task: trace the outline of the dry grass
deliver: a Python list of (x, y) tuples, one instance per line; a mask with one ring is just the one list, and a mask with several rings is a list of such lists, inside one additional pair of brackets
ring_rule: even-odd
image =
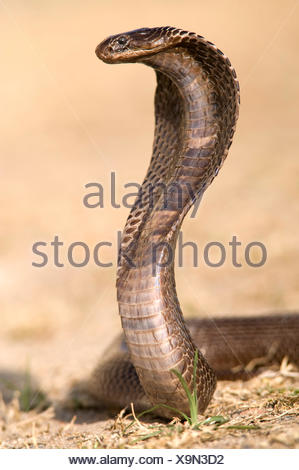
[(78, 408), (74, 410), (63, 408), (60, 403), (43, 411), (33, 410), (27, 413), (21, 411), (17, 395), (7, 404), (0, 402), (0, 427), (1, 431), (0, 448), (85, 448), (89, 449), (104, 448), (254, 448), (299, 448), (299, 403), (298, 374), (288, 366), (278, 371), (268, 371), (246, 383), (240, 382), (233, 383), (225, 382), (219, 383), (214, 399), (196, 429), (192, 429), (188, 424), (174, 420), (169, 423), (157, 421), (150, 417), (137, 419), (135, 413), (125, 414), (125, 409), (114, 419), (109, 418), (107, 414), (91, 409)]

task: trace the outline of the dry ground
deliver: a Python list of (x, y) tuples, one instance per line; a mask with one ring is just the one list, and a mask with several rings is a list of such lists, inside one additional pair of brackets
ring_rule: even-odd
[[(75, 448), (86, 449), (109, 448), (299, 448), (299, 389), (295, 387), (296, 380), (298, 386), (298, 372), (293, 372), (289, 366), (278, 371), (267, 372), (245, 384), (241, 382), (232, 383), (224, 382), (219, 384), (212, 403), (206, 411), (206, 415), (194, 430), (186, 423), (181, 423), (177, 420), (168, 423), (144, 416), (139, 420), (133, 409), (131, 414), (122, 412), (114, 419), (106, 412), (97, 411), (93, 408), (84, 409), (66, 402), (59, 402), (43, 410), (42, 400), (36, 410), (24, 412), (20, 410), (20, 398), (24, 397), (24, 388), (6, 405), (4, 401), (0, 401), (1, 448)], [(32, 388), (32, 398), (36, 396)]]
[[(299, 218), (298, 157), (298, 9), (294, 1), (251, 1), (215, 0), (213, 4), (199, 0), (125, 1), (70, 0), (42, 2), (38, 0), (2, 0), (0, 4), (1, 72), (1, 138), (0, 293), (1, 299), (0, 376), (3, 399), (0, 404), (0, 447), (243, 447), (299, 447), (298, 414), (298, 378), (283, 367), (282, 372), (263, 376), (246, 383), (220, 384), (205, 417), (223, 416), (225, 423), (204, 424), (196, 431), (179, 424), (167, 425), (146, 420), (126, 428), (131, 418), (115, 418), (105, 412), (68, 408), (62, 402), (73, 383), (88, 376), (112, 338), (120, 330), (115, 294), (116, 232), (124, 226), (128, 208), (111, 208), (109, 190), (110, 171), (115, 171), (117, 200), (127, 193), (124, 183), (141, 181), (149, 159), (152, 139), (154, 76), (151, 70), (131, 64), (111, 67), (99, 62), (94, 55), (94, 46), (107, 35), (139, 27), (169, 24), (198, 32), (217, 44), (230, 58), (236, 69), (241, 84), (241, 113), (235, 140), (226, 163), (204, 199), (196, 217), (183, 223), (184, 241), (194, 241), (199, 247), (199, 266), (194, 268), (187, 247), (184, 256), (184, 267), (176, 269), (178, 293), (186, 316), (294, 311), (299, 307), (298, 222)], [(66, 249), (73, 241), (83, 241), (92, 248), (100, 241), (112, 241), (113, 247), (103, 250), (103, 261), (113, 261), (112, 268), (98, 268), (91, 260), (85, 268), (74, 268), (67, 262)], [(224, 267), (213, 269), (204, 265), (202, 254), (205, 244), (214, 240), (222, 242), (229, 252)], [(268, 258), (264, 267), (256, 269), (245, 265), (244, 246), (255, 239), (267, 246)], [(86, 184), (95, 181), (102, 183), (105, 191), (105, 208), (87, 209), (82, 203)], [(47, 241), (48, 265), (42, 268), (32, 267), (32, 261), (41, 261), (31, 253), (35, 241)], [(228, 243), (234, 234), (243, 243), (238, 256), (243, 268), (232, 267)], [(65, 267), (54, 267), (51, 242), (56, 234), (64, 243), (60, 257)], [(19, 411), (21, 407), (38, 406), (29, 412)], [(34, 393), (35, 388), (42, 388), (44, 395)]]

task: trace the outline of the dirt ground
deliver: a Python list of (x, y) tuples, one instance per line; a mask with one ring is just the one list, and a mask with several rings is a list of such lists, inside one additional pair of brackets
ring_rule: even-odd
[[(153, 132), (153, 97), (155, 82), (152, 70), (131, 64), (110, 67), (100, 62), (93, 53), (96, 46), (107, 35), (145, 26), (172, 25), (196, 32), (208, 38), (228, 55), (237, 72), (241, 89), (241, 111), (234, 142), (221, 172), (207, 192), (195, 218), (187, 217), (183, 227), (184, 241), (192, 241), (198, 245), (199, 267), (192, 267), (192, 250), (185, 248), (183, 266), (176, 269), (178, 293), (185, 316), (210, 316), (296, 311), (299, 305), (298, 223), (299, 218), (298, 104), (298, 2), (215, 0), (212, 4), (201, 0), (127, 1), (68, 0), (41, 2), (37, 0), (2, 0), (0, 4), (1, 76), (0, 100), (2, 109), (0, 117), (1, 137), (0, 291), (1, 313), (0, 352), (0, 448), (45, 447), (49, 448), (176, 447), (299, 447), (299, 379), (296, 371), (284, 363), (279, 371), (265, 371), (262, 376), (245, 383), (221, 383), (198, 431), (179, 423), (166, 424), (145, 418), (141, 423), (131, 418), (93, 409), (83, 409), (68, 400), (68, 392), (74, 383), (88, 377), (104, 350), (120, 329), (115, 290), (117, 232), (123, 228), (128, 212), (126, 207), (113, 208), (110, 199), (110, 174), (115, 171), (117, 203), (131, 190), (124, 188), (125, 183), (141, 182), (150, 157)], [(68, 246), (77, 241), (85, 242), (91, 251), (99, 241), (112, 242), (101, 251), (103, 263), (113, 262), (111, 267), (97, 267), (92, 257), (84, 268), (70, 266), (67, 255)], [(213, 268), (204, 265), (203, 248), (210, 241), (222, 242), (228, 252), (223, 267)], [(268, 255), (266, 263), (260, 268), (248, 267), (244, 254), (245, 246), (253, 241), (264, 243)], [(87, 192), (85, 185), (92, 182), (102, 183), (104, 190), (104, 207), (91, 209), (84, 206), (83, 199)], [(232, 266), (229, 242), (234, 234), (242, 244), (238, 256), (241, 268)], [(32, 262), (40, 263), (42, 259), (32, 252), (33, 243), (46, 242), (47, 264), (43, 267), (32, 266)], [(56, 234), (63, 243), (59, 253), (60, 267), (55, 266), (52, 242)], [(78, 261), (83, 252), (76, 248), (74, 258)], [(260, 256), (257, 249), (252, 254), (254, 261)], [(216, 415), (222, 418), (203, 421)]]

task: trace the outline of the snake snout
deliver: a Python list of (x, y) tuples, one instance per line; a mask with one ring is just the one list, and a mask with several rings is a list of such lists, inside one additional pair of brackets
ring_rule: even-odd
[(101, 60), (106, 63), (112, 64), (113, 63), (117, 63), (117, 53), (119, 52), (116, 47), (115, 42), (115, 36), (112, 36), (107, 38), (100, 43), (98, 45), (95, 50), (97, 57)]
[(95, 52), (97, 56), (99, 59), (104, 61), (107, 60), (107, 51), (108, 41), (104, 41), (98, 44), (95, 50)]

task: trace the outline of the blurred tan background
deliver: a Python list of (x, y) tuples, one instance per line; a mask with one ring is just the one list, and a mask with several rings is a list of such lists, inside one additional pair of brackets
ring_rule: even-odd
[[(113, 1), (89, 0), (5, 0), (0, 2), (1, 116), (1, 195), (0, 284), (1, 306), (0, 369), (23, 370), (28, 366), (51, 397), (62, 394), (73, 379), (84, 377), (95, 364), (112, 337), (120, 329), (115, 292), (116, 232), (123, 228), (128, 212), (127, 208), (113, 209), (109, 202), (110, 171), (116, 171), (118, 200), (129, 191), (123, 188), (126, 182), (141, 182), (150, 158), (153, 133), (153, 98), (155, 78), (152, 70), (134, 64), (111, 66), (101, 63), (94, 54), (95, 46), (108, 35), (145, 26), (171, 25), (197, 32), (212, 41), (229, 56), (237, 72), (241, 88), (241, 111), (233, 146), (224, 167), (206, 194), (195, 219), (187, 217), (183, 226), (184, 240), (197, 242), (199, 250), (199, 267), (194, 268), (186, 250), (183, 268), (176, 268), (178, 291), (185, 314), (190, 316), (232, 314), (293, 310), (299, 307), (298, 224), (299, 169), (298, 152), (298, 47), (299, 35), (297, 2), (291, 1), (184, 0)], [(113, 261), (113, 268), (98, 268), (91, 260), (85, 268), (70, 267), (66, 257), (66, 249), (73, 241), (84, 241), (92, 249), (99, 241), (111, 241), (114, 247), (103, 250), (103, 261)], [(233, 268), (230, 255), (222, 268), (204, 266), (202, 253), (206, 243), (216, 240), (227, 246), (234, 234), (242, 243), (239, 259), (243, 268)], [(34, 241), (52, 242), (55, 234), (64, 242), (61, 259), (65, 267), (53, 267), (52, 248), (48, 247), (49, 264), (42, 268), (31, 267), (32, 261), (40, 261), (31, 251)], [(269, 258), (264, 266), (256, 269), (245, 265), (244, 245), (255, 240), (265, 243)], [(81, 203), (86, 192), (84, 185), (96, 181), (105, 187), (105, 209), (88, 209)]]

